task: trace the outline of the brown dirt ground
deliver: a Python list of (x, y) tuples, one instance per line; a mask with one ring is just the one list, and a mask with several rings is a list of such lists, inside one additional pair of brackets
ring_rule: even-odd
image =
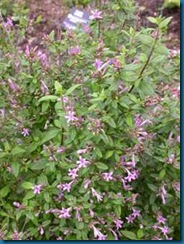
[(136, 1), (138, 4), (139, 14), (138, 14), (140, 19), (141, 25), (146, 26), (144, 25), (148, 26), (149, 25), (148, 21), (146, 17), (151, 16), (157, 16), (161, 15), (165, 17), (169, 17), (172, 16), (173, 18), (170, 23), (169, 25), (168, 32), (168, 39), (166, 44), (168, 47), (169, 48), (179, 49), (180, 47), (180, 10), (179, 8), (169, 9), (164, 9), (162, 8), (163, 4), (163, 0), (136, 0)]
[[(43, 34), (49, 34), (53, 29), (57, 31), (61, 28), (61, 23), (63, 19), (69, 10), (66, 7), (63, 3), (64, 0), (30, 0), (26, 2), (30, 11), (30, 18), (36, 19), (39, 15), (43, 16), (41, 22), (37, 25), (35, 29), (31, 34), (34, 45), (39, 45), (42, 38)], [(138, 10), (137, 14), (139, 18), (139, 24), (143, 26), (149, 26), (149, 23), (146, 17), (149, 16), (155, 16), (162, 15), (166, 17), (172, 16), (173, 18), (170, 24), (168, 31), (168, 39), (166, 43), (168, 48), (179, 49), (180, 47), (180, 9), (178, 8), (170, 10), (166, 9), (162, 10), (163, 0), (135, 0)]]

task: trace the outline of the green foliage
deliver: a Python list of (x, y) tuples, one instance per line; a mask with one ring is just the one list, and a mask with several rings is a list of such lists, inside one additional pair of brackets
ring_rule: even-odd
[(65, 3), (70, 7), (76, 6), (80, 5), (84, 7), (88, 5), (91, 1), (92, 0), (65, 0)]
[[(149, 17), (150, 22), (155, 23), (155, 28), (147, 28), (135, 29), (134, 1), (112, 1), (101, 3), (102, 19), (91, 20), (89, 30), (84, 31), (82, 27), (74, 31), (67, 31), (58, 36), (54, 31), (44, 37), (39, 47), (28, 45), (20, 50), (19, 41), (22, 41), (30, 22), (26, 17), (28, 12), (25, 7), (22, 16), (18, 14), (18, 9), (15, 5), (12, 18), (19, 17), (16, 25), (11, 24), (11, 19), (2, 18), (0, 25), (0, 70), (1, 74), (0, 91), (0, 175), (0, 207), (0, 234), (7, 240), (23, 239), (28, 240), (102, 240), (145, 240), (160, 239), (165, 240), (172, 238), (177, 241), (180, 237), (180, 170), (179, 166), (180, 154), (179, 131), (180, 120), (179, 81), (179, 54), (167, 49), (164, 44), (165, 31), (172, 18)], [(93, 9), (99, 7), (92, 4)]]
[(173, 8), (180, 7), (180, 0), (164, 0), (164, 8)]

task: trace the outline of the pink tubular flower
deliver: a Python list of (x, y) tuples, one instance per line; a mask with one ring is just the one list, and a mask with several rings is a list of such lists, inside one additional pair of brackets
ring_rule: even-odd
[(127, 185), (127, 180), (126, 179), (122, 179), (123, 186), (124, 190), (131, 190), (133, 188), (129, 185)]
[(8, 79), (8, 83), (11, 90), (15, 92), (20, 90), (20, 89), (16, 83), (15, 83), (10, 79)]
[(13, 22), (11, 18), (12, 17), (8, 17), (6, 22), (3, 22), (3, 24), (4, 28), (8, 28), (13, 27)]
[(117, 230), (121, 228), (122, 228), (123, 222), (122, 220), (118, 219), (112, 222), (114, 222), (115, 223)]
[(176, 141), (180, 143), (180, 135), (176, 137)]
[(42, 185), (35, 185), (33, 188), (34, 194), (40, 194), (41, 193), (41, 189)]
[(97, 240), (106, 240), (107, 235), (105, 235), (101, 234), (103, 235), (99, 236)]
[(168, 235), (169, 228), (166, 226), (162, 227), (158, 227), (166, 237), (167, 233)]
[(91, 213), (89, 213), (92, 218), (94, 217), (94, 211), (91, 209), (89, 209), (89, 212)]
[(14, 231), (13, 236), (13, 238), (11, 239), (16, 240), (22, 240), (21, 237), (21, 233), (22, 235), (21, 231), (20, 234), (18, 231)]
[(98, 240), (105, 240), (106, 239), (106, 235), (102, 234), (99, 229), (97, 229), (93, 224), (92, 226), (94, 233), (94, 237), (97, 238), (98, 236)]
[(170, 164), (172, 164), (174, 162), (175, 156), (174, 154), (171, 154), (168, 159), (167, 163)]
[(68, 123), (72, 122), (70, 121), (75, 121), (76, 120), (75, 113), (74, 111), (67, 111), (67, 115), (66, 113), (65, 118), (66, 118)]
[(88, 179), (84, 181), (84, 188), (87, 189), (88, 188), (90, 183), (91, 183), (91, 180)]
[(128, 215), (130, 216), (126, 217), (128, 223), (133, 223), (135, 218), (131, 215)]
[(158, 224), (155, 224), (151, 227), (155, 230), (159, 229), (158, 228)]
[(83, 29), (85, 33), (90, 34), (91, 32), (90, 27), (87, 25), (83, 25)]
[(3, 109), (0, 109), (0, 111), (2, 118), (5, 118), (6, 111), (5, 108), (1, 108)]
[(168, 237), (166, 234), (166, 240), (173, 240), (173, 238), (172, 237)]
[(167, 193), (165, 189), (164, 185), (160, 187), (158, 195), (161, 196), (162, 202), (165, 206), (166, 203), (166, 193)]
[(85, 149), (81, 149), (77, 151), (77, 154), (81, 155), (79, 154), (85, 154), (88, 150), (86, 147)]
[(134, 121), (135, 119), (135, 123), (136, 127), (140, 127), (139, 128), (143, 126), (144, 125), (153, 123), (152, 122), (152, 121), (148, 119), (144, 120), (140, 114), (138, 114), (136, 115)]
[(41, 81), (41, 83), (40, 88), (43, 94), (49, 94), (49, 90), (47, 86), (44, 81)]
[(43, 227), (40, 227), (40, 235), (43, 235), (44, 234), (44, 230)]
[(87, 159), (80, 157), (82, 156), (79, 156), (79, 160), (77, 162), (78, 168), (84, 168), (88, 166), (90, 162), (86, 160)]
[(61, 208), (63, 209), (59, 211), (59, 218), (70, 218), (71, 217), (70, 213), (71, 207), (69, 208)]
[(82, 219), (79, 211), (80, 211), (80, 208), (76, 207), (74, 208), (76, 212), (75, 216), (76, 218), (79, 222), (83, 220)]
[(57, 237), (56, 241), (57, 240), (63, 240), (62, 237)]
[(100, 69), (103, 63), (100, 59), (96, 59), (94, 65), (97, 70), (101, 70)]
[(163, 216), (159, 214), (157, 217), (157, 222), (160, 224), (166, 224), (164, 223), (168, 220), (167, 219), (163, 217)]
[(73, 47), (68, 50), (68, 54), (72, 56), (77, 55), (81, 53), (81, 50), (79, 46), (75, 46), (77, 47)]
[(138, 210), (134, 208), (132, 208), (133, 212), (132, 215), (134, 218), (142, 216), (140, 214), (140, 210)]
[(125, 163), (123, 156), (121, 159), (121, 165), (124, 166), (131, 167), (135, 168), (136, 164), (135, 157), (135, 155), (132, 155), (132, 161), (126, 162)]
[(113, 58), (112, 61), (114, 68), (119, 69), (122, 67), (121, 63), (120, 62), (117, 58)]
[(23, 128), (21, 134), (25, 137), (29, 135), (29, 129), (27, 128)]
[(13, 202), (13, 205), (17, 207), (18, 208), (19, 208), (21, 204), (17, 202)]
[(91, 188), (92, 193), (93, 197), (96, 197), (98, 202), (103, 200), (103, 196), (96, 192), (97, 191), (93, 188)]
[(102, 12), (96, 9), (97, 10), (92, 10), (91, 13), (90, 19), (93, 20), (98, 20), (102, 19)]
[(69, 176), (73, 179), (74, 179), (78, 176), (77, 171), (78, 173), (78, 168), (73, 168), (75, 169), (69, 169), (68, 172), (69, 170), (68, 176)]
[(108, 172), (110, 173), (103, 173), (102, 176), (103, 174), (103, 178), (106, 182), (107, 181), (113, 180), (113, 176), (112, 178), (113, 172)]
[(60, 154), (64, 152), (65, 150), (65, 148), (64, 147), (60, 147), (57, 149), (57, 153)]
[(70, 192), (71, 190), (71, 186), (73, 182), (72, 180), (70, 183), (68, 183), (62, 184), (62, 188), (64, 192), (65, 191)]
[(4, 234), (1, 230), (0, 232), (0, 240), (3, 240), (4, 238)]
[(117, 239), (118, 241), (118, 237), (116, 233), (113, 229), (109, 229), (112, 233), (116, 241)]
[(37, 54), (39, 59), (40, 59), (40, 60), (42, 64), (42, 65), (46, 65), (48, 61), (47, 55), (41, 51), (39, 50)]
[(138, 171), (137, 170), (133, 170), (131, 173), (127, 168), (126, 170), (128, 174), (126, 178), (125, 176), (125, 180), (128, 180), (126, 181), (131, 182), (132, 180), (136, 180), (138, 177)]
[(30, 49), (29, 45), (26, 45), (25, 52), (26, 57), (29, 57), (30, 55)]

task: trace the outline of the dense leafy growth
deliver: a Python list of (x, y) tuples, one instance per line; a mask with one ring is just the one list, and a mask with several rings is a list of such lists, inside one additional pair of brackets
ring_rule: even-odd
[[(90, 26), (80, 26), (76, 31), (52, 31), (49, 35), (45, 35), (39, 46), (33, 46), (29, 40), (29, 30), (34, 27), (36, 20), (28, 20), (29, 12), (23, 2), (14, 4), (11, 18), (4, 10), (0, 25), (0, 143), (0, 238), (11, 240), (119, 240), (167, 240), (180, 238), (180, 187), (179, 178), (180, 174), (179, 163), (180, 158), (179, 127), (179, 54), (167, 49), (164, 44), (164, 37), (171, 18), (149, 17), (149, 21), (153, 23), (153, 28), (136, 28), (135, 4), (132, 0), (114, 1), (96, 1), (97, 5), (92, 2), (90, 6), (92, 17)], [(28, 41), (24, 46), (25, 35)]]

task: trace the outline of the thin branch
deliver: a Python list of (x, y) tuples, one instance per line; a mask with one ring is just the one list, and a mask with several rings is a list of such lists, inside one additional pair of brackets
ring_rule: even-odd
[[(151, 58), (157, 42), (159, 34), (159, 32), (157, 29), (157, 33), (152, 47), (149, 54), (145, 64), (142, 69), (139, 75), (137, 80), (139, 80), (140, 79), (142, 75), (149, 63)], [(131, 93), (135, 86), (135, 84), (133, 84), (129, 91), (129, 93)]]

